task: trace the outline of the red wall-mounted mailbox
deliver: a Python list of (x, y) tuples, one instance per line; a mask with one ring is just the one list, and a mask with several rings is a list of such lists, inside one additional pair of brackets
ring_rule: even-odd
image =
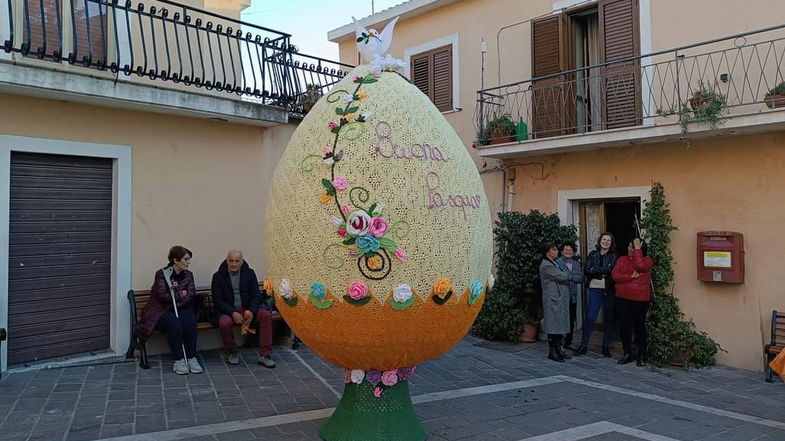
[(726, 231), (705, 231), (697, 233), (697, 260), (698, 280), (709, 282), (744, 283), (744, 256), (743, 237), (741, 233)]

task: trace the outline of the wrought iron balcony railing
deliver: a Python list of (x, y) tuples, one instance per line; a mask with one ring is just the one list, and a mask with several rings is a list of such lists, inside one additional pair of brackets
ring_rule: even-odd
[(719, 113), (734, 115), (757, 112), (768, 107), (785, 107), (785, 24), (764, 29), (734, 35), (632, 58), (627, 58), (480, 90), (475, 110), (475, 126), (478, 144), (483, 145), (590, 132), (633, 126), (676, 122), (703, 121), (711, 123), (711, 118)]
[(340, 80), (352, 66), (298, 53), (288, 34), (167, 0), (153, 0), (135, 4), (129, 0), (8, 0), (7, 15), (0, 11), (0, 40), (6, 53), (12, 53), (17, 61), (40, 60), (108, 72), (135, 81), (167, 82), (175, 88), (195, 89), (200, 88), (208, 93), (225, 93), (288, 109), (295, 112), (302, 111), (302, 97), (309, 88), (321, 92)]

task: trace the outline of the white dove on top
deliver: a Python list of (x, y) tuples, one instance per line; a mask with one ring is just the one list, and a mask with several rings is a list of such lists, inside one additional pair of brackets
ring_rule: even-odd
[(352, 17), (356, 32), (357, 49), (361, 56), (361, 62), (365, 64), (371, 63), (375, 58), (383, 56), (390, 46), (392, 38), (394, 26), (399, 17), (397, 17), (388, 23), (380, 34), (376, 29), (368, 30), (358, 23), (356, 19)]

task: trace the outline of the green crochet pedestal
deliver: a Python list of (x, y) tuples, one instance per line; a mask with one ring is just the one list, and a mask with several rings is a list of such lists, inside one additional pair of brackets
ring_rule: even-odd
[(400, 381), (392, 387), (385, 387), (380, 397), (376, 398), (373, 394), (374, 387), (365, 380), (362, 384), (347, 383), (342, 397), (335, 411), (319, 432), (324, 441), (421, 441), (426, 439), (426, 433), (416, 414), (411, 398), (407, 381)]

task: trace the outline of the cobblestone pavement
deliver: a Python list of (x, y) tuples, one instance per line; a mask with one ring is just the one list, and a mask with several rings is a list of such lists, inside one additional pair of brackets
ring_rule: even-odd
[[(688, 372), (683, 370), (639, 368), (632, 364), (618, 366), (615, 361), (591, 353), (560, 364), (547, 360), (543, 343), (523, 345), (484, 342), (467, 337), (446, 355), (420, 365), (409, 386), (419, 415), (428, 430), (430, 440), (598, 441), (639, 440), (658, 441), (725, 440), (785, 441), (785, 385), (764, 383), (762, 374), (722, 367)], [(256, 365), (253, 349), (243, 350), (241, 366), (227, 366), (216, 350), (200, 353), (206, 373), (200, 375), (176, 376), (168, 358), (153, 357), (150, 370), (140, 370), (131, 362), (12, 373), (0, 379), (0, 441), (72, 441), (116, 438), (120, 441), (211, 440), (318, 440), (318, 429), (334, 407), (343, 388), (341, 369), (326, 364), (305, 347), (296, 351), (276, 347), (274, 359), (279, 365), (273, 370)]]

